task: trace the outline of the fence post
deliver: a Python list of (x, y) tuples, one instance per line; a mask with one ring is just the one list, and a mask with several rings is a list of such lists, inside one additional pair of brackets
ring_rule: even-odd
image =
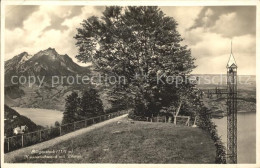
[(74, 127), (74, 131), (75, 129), (75, 122), (73, 123)]
[(189, 116), (188, 119), (188, 125), (189, 127), (190, 118)]
[(23, 133), (21, 138), (22, 140), (22, 148), (24, 146), (24, 142)]
[(10, 138), (8, 138), (8, 153), (10, 149)]
[(94, 122), (95, 124), (94, 118), (92, 120), (94, 125)]
[(87, 125), (87, 120), (85, 118), (85, 128)]
[(61, 136), (62, 126), (59, 127), (60, 136)]
[(41, 130), (39, 130), (39, 138), (41, 142)]

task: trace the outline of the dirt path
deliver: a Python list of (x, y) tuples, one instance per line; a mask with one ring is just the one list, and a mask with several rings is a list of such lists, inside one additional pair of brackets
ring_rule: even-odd
[(103, 127), (104, 126), (110, 123), (115, 122), (127, 116), (129, 114), (125, 114), (123, 115), (118, 117), (90, 126), (86, 128), (81, 129), (74, 132), (69, 133), (59, 137), (37, 144), (27, 147), (17, 150), (10, 152), (4, 155), (4, 162), (7, 163), (13, 163), (15, 158), (18, 157), (24, 156), (30, 154), (32, 150), (42, 150), (46, 148), (50, 147), (62, 142), (76, 137), (83, 134), (91, 131), (97, 128)]

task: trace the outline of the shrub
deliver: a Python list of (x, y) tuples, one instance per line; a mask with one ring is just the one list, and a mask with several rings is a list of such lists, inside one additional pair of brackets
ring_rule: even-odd
[(205, 107), (202, 107), (200, 112), (199, 113), (198, 122), (198, 126), (209, 133), (211, 136), (211, 137), (215, 144), (216, 150), (216, 154), (215, 163), (225, 164), (226, 162), (226, 150), (222, 142), (220, 137), (218, 135), (216, 127), (218, 127), (211, 121), (210, 110)]
[(147, 121), (147, 118), (143, 116), (140, 116), (136, 115), (134, 110), (133, 110), (129, 112), (128, 117), (134, 120), (141, 121)]

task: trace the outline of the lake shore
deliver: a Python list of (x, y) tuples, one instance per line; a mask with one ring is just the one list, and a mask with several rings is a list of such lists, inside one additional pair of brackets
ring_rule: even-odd
[[(238, 159), (238, 163), (256, 163), (256, 113), (254, 112), (239, 112), (237, 116), (237, 142), (238, 154), (237, 152)], [(227, 139), (227, 120), (226, 116), (220, 119), (213, 118), (212, 120), (217, 126), (218, 133), (221, 137), (222, 141), (226, 147)]]
[(40, 125), (46, 127), (54, 126), (54, 124), (57, 120), (60, 124), (61, 123), (63, 115), (63, 113), (62, 111), (46, 109), (34, 108), (27, 108), (15, 107), (11, 107), (15, 110), (20, 114), (29, 118), (35, 123), (38, 125)]

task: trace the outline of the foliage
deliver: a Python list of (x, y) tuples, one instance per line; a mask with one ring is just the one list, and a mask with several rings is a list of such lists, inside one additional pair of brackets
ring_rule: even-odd
[(220, 137), (218, 136), (216, 127), (217, 127), (211, 120), (210, 110), (205, 107), (202, 107), (199, 113), (198, 126), (209, 133), (211, 136), (211, 137), (215, 144), (216, 150), (216, 157), (215, 162), (218, 163), (226, 163), (226, 151), (224, 146), (222, 142)]
[(122, 91), (123, 92), (118, 92), (114, 90), (109, 90), (108, 94), (109, 98), (109, 102), (111, 103), (111, 108), (107, 109), (106, 112), (106, 113), (110, 113), (118, 111), (125, 110), (131, 108), (133, 108), (133, 104), (132, 99), (128, 97), (126, 93)]
[(83, 94), (80, 100), (80, 116), (85, 117), (83, 118), (98, 116), (98, 115), (102, 115), (104, 112), (103, 105), (101, 99), (100, 99), (98, 94), (96, 90), (92, 88), (88, 90), (83, 92)]
[(56, 120), (54, 126), (57, 127), (61, 126), (59, 125), (61, 124), (57, 121)]
[[(27, 132), (30, 132), (38, 130), (42, 128), (42, 127), (36, 124), (28, 118), (24, 116), (19, 114), (18, 112), (6, 105), (4, 105), (4, 116), (6, 120), (5, 119), (4, 128), (4, 132), (7, 137), (13, 136), (13, 129), (17, 127), (18, 125), (19, 127), (25, 125), (29, 128), (25, 131)], [(18, 116), (15, 118), (13, 118), (13, 116)]]
[(181, 106), (180, 113), (181, 115), (190, 116), (193, 120), (196, 115), (197, 117), (199, 110), (200, 112), (201, 104), (201, 100), (199, 95), (200, 93), (199, 89), (192, 87), (188, 92), (188, 93), (183, 101), (183, 105)]
[(66, 98), (65, 111), (63, 113), (63, 118), (62, 122), (63, 124), (70, 123), (71, 123), (77, 120), (78, 113), (79, 109), (80, 99), (78, 95), (78, 93), (74, 92), (72, 92), (72, 94), (66, 97), (68, 98)]
[[(77, 59), (82, 62), (91, 61), (97, 69), (104, 73), (108, 73), (118, 77), (124, 76), (125, 80), (124, 83), (118, 83), (114, 89), (126, 92), (135, 101), (135, 112), (147, 116), (158, 113), (161, 107), (170, 105), (174, 101), (178, 101), (180, 93), (177, 88), (181, 86), (176, 86), (177, 80), (173, 79), (169, 83), (167, 76), (181, 76), (184, 81), (187, 79), (186, 75), (190, 73), (194, 67), (194, 59), (191, 55), (191, 53), (187, 46), (183, 46), (179, 43), (183, 40), (177, 30), (177, 22), (171, 17), (167, 17), (158, 7), (136, 6), (120, 7), (107, 7), (100, 18), (93, 16), (82, 22), (82, 27), (77, 29), (77, 33), (75, 37), (78, 51)], [(185, 88), (190, 87), (188, 83), (182, 82), (178, 84)]]
[(82, 97), (79, 97), (77, 93), (75, 92), (74, 92), (66, 98), (66, 102), (64, 114), (62, 123), (64, 124), (68, 123), (72, 123), (72, 122), (88, 118), (89, 117), (93, 117), (104, 114), (104, 111), (102, 102), (96, 90), (92, 88), (88, 89), (89, 90), (84, 91)]
[(128, 117), (134, 120), (139, 121), (147, 121), (147, 118), (145, 116), (141, 115), (137, 115), (134, 110), (133, 110), (129, 112)]

